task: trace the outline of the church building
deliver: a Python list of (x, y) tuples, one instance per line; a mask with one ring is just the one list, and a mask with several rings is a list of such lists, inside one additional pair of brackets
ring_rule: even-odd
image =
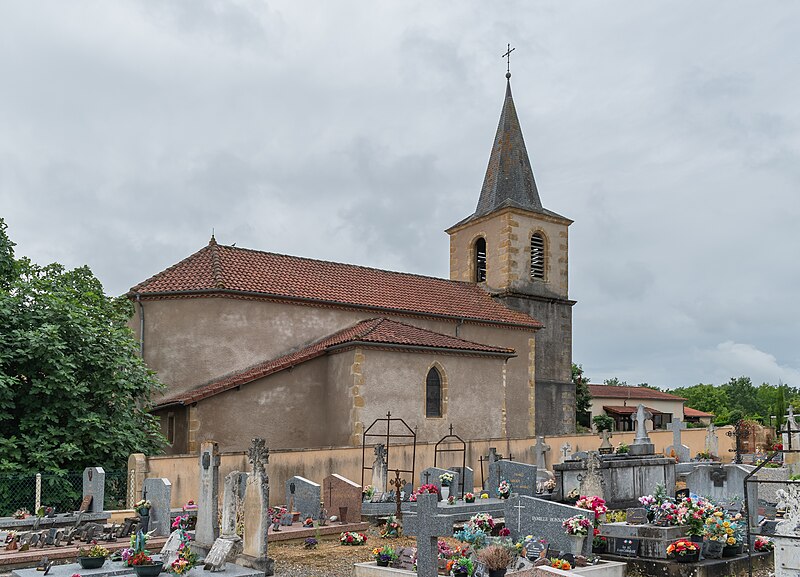
[(365, 428), (389, 411), (416, 429), (418, 441), (438, 441), (451, 426), (465, 440), (519, 438), (575, 432), (575, 391), (571, 379), (572, 300), (568, 298), (568, 228), (572, 221), (542, 207), (508, 81), (500, 119), (476, 211), (446, 231), (450, 238), (450, 280), (220, 245), (213, 236), (207, 246), (132, 288), (128, 295), (137, 308), (130, 325), (139, 339), (143, 358), (167, 388), (154, 405), (172, 454), (196, 452), (201, 440), (213, 437), (223, 451), (245, 450), (253, 437), (263, 437), (272, 448), (307, 448), (360, 445)]

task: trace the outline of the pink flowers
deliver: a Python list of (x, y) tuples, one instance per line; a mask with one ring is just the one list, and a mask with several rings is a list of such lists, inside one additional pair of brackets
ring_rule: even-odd
[(567, 535), (585, 536), (589, 534), (589, 529), (593, 528), (593, 525), (591, 521), (582, 515), (576, 515), (563, 521), (562, 525)]
[(504, 527), (505, 528), (500, 529), (499, 533), (498, 533), (500, 537), (505, 537), (510, 536), (511, 532), (510, 531), (508, 528)]

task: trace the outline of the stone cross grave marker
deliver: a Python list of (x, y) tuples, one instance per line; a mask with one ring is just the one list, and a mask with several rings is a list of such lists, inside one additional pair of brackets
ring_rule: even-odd
[(718, 456), (719, 453), (718, 438), (716, 431), (716, 428), (713, 423), (708, 426), (705, 439), (705, 449), (710, 455), (714, 456)]
[(613, 436), (611, 431), (605, 430), (600, 431), (599, 435), (601, 439), (601, 443), (599, 447), (599, 454), (609, 454), (613, 453), (613, 446), (610, 440)]
[(536, 444), (532, 448), (536, 465), (539, 470), (543, 471), (547, 469), (546, 462), (546, 455), (551, 449), (550, 445), (545, 443), (545, 438), (542, 436), (538, 436)]
[(537, 466), (520, 462), (501, 460), (489, 464), (489, 488), (490, 492), (496, 492), (500, 481), (505, 480), (511, 484), (512, 492), (524, 495), (532, 496), (536, 494), (537, 484)]
[(375, 445), (374, 449), (375, 457), (372, 468), (372, 484), (376, 492), (384, 493), (387, 489), (388, 475), (388, 467), (386, 451), (386, 446), (380, 443)]
[(636, 431), (634, 441), (630, 448), (629, 453), (634, 456), (649, 455), (655, 453), (655, 447), (647, 433), (646, 425), (646, 421), (652, 418), (652, 413), (646, 410), (643, 404), (638, 404), (636, 414)]
[(415, 536), (417, 543), (417, 577), (436, 577), (438, 565), (438, 537), (442, 536), (451, 537), (453, 528), (453, 517), (449, 515), (437, 515), (438, 499), (435, 494), (424, 493), (417, 496), (417, 503), (416, 514), (408, 515), (405, 522), (405, 532), (409, 535)]
[(561, 448), (561, 461), (562, 463), (568, 460), (572, 450), (571, 444), (569, 443), (565, 443)]
[(335, 515), (342, 518), (342, 508), (346, 514), (344, 518), (361, 519), (362, 487), (358, 484), (338, 474), (333, 474), (323, 479), (322, 492), (322, 496), (329, 515)]
[[(567, 553), (571, 551), (571, 538), (565, 534), (562, 524), (564, 520), (575, 515), (583, 515), (589, 518), (591, 511), (533, 497), (521, 495), (510, 498), (505, 504), (505, 514), (506, 526), (511, 532), (511, 538), (515, 541), (529, 535), (547, 541), (552, 551), (556, 549)], [(587, 537), (584, 542), (583, 555), (590, 555), (592, 544), (592, 537)]]
[(264, 439), (255, 438), (248, 454), (252, 468), (247, 480), (244, 503), (244, 529), (243, 552), (237, 559), (237, 564), (264, 571), (266, 575), (272, 575), (274, 567), (274, 561), (268, 557), (268, 530), (270, 525), (269, 508), (269, 479), (267, 473), (267, 468), (269, 457), (269, 450), (266, 446)]
[(219, 491), (219, 474), (220, 458), (218, 444), (212, 441), (205, 441), (201, 443), (199, 459), (199, 491), (197, 517), (195, 535), (195, 542), (204, 549), (210, 549), (214, 542), (219, 536), (219, 513), (218, 509)]
[(246, 472), (234, 471), (225, 476), (223, 495), (223, 504), (221, 520), (221, 533), (223, 537), (237, 537), (236, 531), (237, 513), (240, 503), (243, 503), (248, 475)]
[(86, 467), (83, 473), (83, 498), (86, 499), (91, 495), (91, 501), (86, 511), (93, 513), (98, 513), (103, 512), (104, 508), (105, 477), (106, 475), (104, 469), (100, 467)]
[(153, 531), (155, 536), (165, 536), (169, 535), (171, 528), (171, 482), (165, 478), (146, 478), (143, 484), (143, 498), (151, 501), (151, 508), (149, 512), (149, 531)]
[(294, 476), (287, 480), (285, 484), (285, 495), (287, 504), (293, 501), (294, 511), (300, 512), (303, 520), (308, 517), (316, 520), (320, 515), (321, 489), (320, 485), (301, 476)]
[(665, 454), (670, 455), (674, 454), (677, 458), (679, 462), (686, 462), (690, 460), (691, 456), (689, 447), (681, 443), (681, 433), (686, 427), (680, 418), (676, 418), (666, 427), (673, 432), (673, 444), (665, 449)]

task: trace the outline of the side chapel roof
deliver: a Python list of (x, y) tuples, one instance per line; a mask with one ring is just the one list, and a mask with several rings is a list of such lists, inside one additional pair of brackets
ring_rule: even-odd
[(448, 353), (506, 358), (517, 356), (513, 349), (486, 345), (435, 332), (385, 318), (376, 318), (362, 321), (299, 349), (214, 380), (197, 388), (160, 399), (156, 403), (156, 408), (174, 404), (190, 404), (290, 368), (318, 357), (341, 350), (358, 346), (413, 350), (435, 350)]
[(540, 322), (525, 314), (511, 309), (496, 301), (477, 284), (278, 254), (217, 244), (213, 235), (208, 245), (185, 259), (131, 288), (128, 297), (139, 295), (143, 298), (186, 296), (238, 295), (313, 304), (330, 305), (372, 310), (387, 313), (442, 317), (535, 330), (543, 327)]

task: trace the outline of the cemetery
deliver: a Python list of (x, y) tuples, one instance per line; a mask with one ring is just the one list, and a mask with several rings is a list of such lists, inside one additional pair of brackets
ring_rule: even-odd
[[(605, 430), (595, 437), (596, 451), (584, 437), (586, 451), (573, 451), (561, 439), (537, 437), (523, 457), (504, 456), (493, 446), (479, 457), (476, 470), (467, 465), (467, 444), (450, 430), (448, 449), (437, 443), (433, 459), (419, 470), (389, 438), (362, 448), (362, 483), (335, 472), (318, 479), (304, 469), (280, 479), (271, 473), (270, 452), (263, 439), (255, 439), (246, 455), (246, 467), (229, 470), (231, 455), (222, 455), (214, 440), (202, 442), (190, 476), (163, 477), (155, 468), (141, 472), (142, 456), (131, 456), (129, 511), (103, 511), (105, 472), (96, 466), (84, 470), (83, 498), (77, 511), (59, 512), (45, 505), (37, 514), (0, 518), (3, 542), (0, 564), (16, 577), (34, 577), (38, 574), (103, 577), (167, 573), (199, 575), (206, 571), (237, 577), (280, 574), (280, 560), (273, 557), (270, 543), (292, 558), (318, 548), (330, 558), (351, 558), (351, 574), (358, 577), (414, 575), (493, 576), (591, 575), (598, 577), (633, 575), (737, 575), (774, 570), (777, 576), (797, 575), (800, 543), (800, 490), (790, 476), (797, 474), (800, 430), (790, 410), (778, 451), (754, 455), (748, 465), (733, 435), (730, 455), (720, 455), (718, 429), (702, 430), (704, 447), (693, 459), (685, 442), (688, 436), (679, 419), (673, 423), (659, 453), (647, 427), (648, 411), (640, 404), (636, 414), (639, 425), (630, 444), (620, 442), (615, 450)], [(192, 498), (176, 504), (172, 487), (190, 484), (194, 484)], [(550, 443), (563, 448), (558, 459), (551, 454)]]

